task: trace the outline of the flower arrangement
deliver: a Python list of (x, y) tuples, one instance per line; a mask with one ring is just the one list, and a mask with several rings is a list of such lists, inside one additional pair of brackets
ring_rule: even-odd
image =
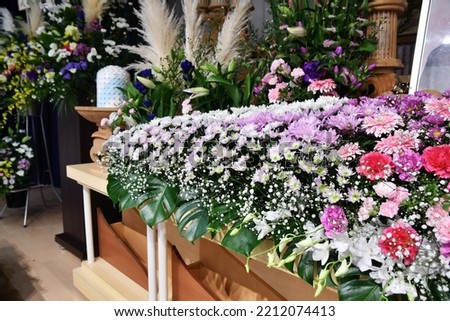
[[(222, 245), (251, 259), (259, 255), (267, 255), (268, 265), (288, 269), (315, 286), (317, 296), (326, 287), (336, 287), (341, 300), (450, 300), (450, 162), (450, 137), (447, 131), (450, 118), (450, 99), (420, 92), (414, 95), (354, 99), (323, 96), (315, 100), (244, 107), (198, 114), (159, 118), (113, 135), (105, 145), (108, 162), (108, 194), (121, 208), (136, 207), (149, 227), (170, 218), (174, 220), (180, 233), (192, 242), (200, 237), (222, 235)], [(272, 242), (272, 247), (259, 254), (258, 246), (263, 241)]]
[(40, 102), (46, 99), (58, 106), (67, 106), (72, 107), (78, 104), (93, 104), (95, 100), (95, 77), (98, 70), (107, 65), (127, 65), (129, 56), (117, 46), (126, 43), (130, 27), (123, 15), (127, 13), (124, 2), (117, 0), (65, 0), (56, 5), (51, 2), (40, 3), (36, 1), (30, 1), (30, 10), (28, 24), (13, 18), (7, 9), (1, 8), (2, 22), (0, 30), (1, 43), (0, 52), (0, 95), (2, 95), (2, 120), (0, 126), (5, 126), (7, 118), (24, 111), (35, 101)]
[(375, 65), (366, 65), (370, 53), (376, 50), (377, 45), (376, 36), (369, 31), (370, 27), (375, 27), (368, 19), (368, 0), (359, 4), (346, 0), (317, 1), (295, 0), (284, 1), (268, 0), (273, 20), (268, 26), (267, 39), (262, 48), (262, 52), (272, 59), (270, 70), (265, 74), (260, 83), (255, 89), (256, 97), (263, 103), (281, 101), (292, 101), (316, 98), (320, 95), (334, 95), (342, 97), (354, 97), (369, 94), (368, 80)]
[(25, 77), (25, 70), (32, 68), (28, 62), (28, 57), (31, 51), (30, 47), (28, 46), (26, 33), (19, 26), (21, 21), (17, 19), (15, 20), (8, 11), (5, 9), (0, 11), (1, 18), (0, 39), (0, 111), (2, 115), (0, 121), (0, 129), (4, 127), (10, 117), (15, 116), (16, 112), (23, 112), (32, 100), (32, 92), (26, 84), (29, 78)]
[(133, 82), (124, 89), (128, 98), (119, 108), (119, 112), (104, 120), (103, 124), (116, 128), (120, 123), (128, 125), (145, 122), (154, 117), (171, 116), (182, 113), (203, 112), (219, 108), (224, 109), (234, 106), (249, 105), (252, 90), (256, 83), (261, 68), (248, 68), (249, 72), (242, 76), (243, 71), (248, 65), (240, 51), (244, 41), (243, 34), (247, 27), (251, 5), (251, 0), (243, 0), (228, 14), (214, 42), (209, 37), (208, 30), (198, 8), (200, 0), (182, 1), (183, 19), (178, 19), (173, 11), (167, 5), (166, 1), (146, 1), (139, 1), (140, 8), (136, 13), (140, 23), (139, 33), (144, 37), (142, 43), (132, 46), (125, 45), (121, 47), (139, 56), (140, 60), (127, 66), (136, 72)]
[(32, 162), (34, 157), (34, 153), (31, 144), (31, 138), (22, 130), (14, 130), (9, 127), (7, 136), (3, 137), (0, 143), (0, 180), (2, 184), (0, 186), (0, 196), (3, 196), (7, 194), (12, 190), (16, 190), (25, 188), (29, 186), (31, 176)]
[(126, 66), (128, 57), (120, 50), (119, 45), (126, 43), (130, 26), (124, 16), (126, 4), (121, 1), (91, 0), (70, 0), (58, 5), (44, 4), (41, 11), (44, 16), (44, 22), (36, 31), (36, 36), (32, 40), (35, 45), (35, 53), (30, 59), (35, 69), (27, 71), (30, 76), (35, 100), (41, 100), (47, 97), (51, 102), (72, 107), (81, 103), (95, 105), (96, 84), (95, 83), (97, 71), (108, 65)]

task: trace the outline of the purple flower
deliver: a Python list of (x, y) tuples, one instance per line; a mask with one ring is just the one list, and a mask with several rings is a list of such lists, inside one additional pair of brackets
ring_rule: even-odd
[(440, 142), (442, 139), (442, 138), (446, 133), (446, 128), (444, 127), (435, 126), (431, 128), (430, 128), (428, 132), (429, 137), (436, 141)]
[(85, 44), (83, 43), (78, 43), (73, 51), (73, 55), (76, 56), (86, 57), (89, 53), (91, 50), (91, 48)]
[(91, 20), (86, 26), (85, 29), (86, 32), (93, 32), (100, 31), (102, 28), (102, 26), (98, 18)]
[(441, 245), (440, 252), (444, 257), (449, 258), (450, 256), (450, 243), (444, 243), (442, 244)]
[(144, 99), (143, 101), (143, 105), (146, 107), (151, 107), (153, 105), (152, 101), (148, 99)]
[(180, 66), (184, 74), (185, 73), (189, 73), (193, 67), (193, 64), (188, 60), (183, 60), (185, 61), (181, 62)]
[(141, 76), (148, 79), (152, 79), (153, 78), (153, 74), (151, 69), (146, 69), (142, 70), (139, 74)]
[(355, 114), (346, 114), (341, 112), (334, 116), (331, 116), (327, 121), (327, 125), (338, 129), (344, 133), (351, 133), (355, 132), (358, 127), (361, 123), (362, 119), (357, 117)]
[(309, 81), (314, 80), (320, 79), (323, 73), (323, 69), (319, 66), (322, 64), (318, 61), (310, 61), (304, 63), (302, 69), (303, 69), (305, 74), (303, 79), (307, 82), (311, 82)]
[(399, 176), (402, 181), (412, 182), (417, 180), (417, 175), (422, 167), (423, 163), (422, 156), (418, 153), (411, 150), (407, 150), (407, 151), (401, 154), (393, 154), (393, 162), (395, 166), (395, 171)]
[(18, 163), (17, 168), (23, 170), (28, 170), (30, 168), (31, 164), (29, 160), (27, 159), (20, 159)]
[(330, 238), (334, 238), (334, 236), (338, 234), (342, 234), (347, 231), (348, 221), (344, 211), (340, 206), (332, 205), (325, 208), (322, 216), (321, 217), (321, 222), (325, 230), (326, 236)]
[(143, 95), (145, 95), (146, 94), (148, 90), (147, 87), (144, 86), (141, 82), (137, 81), (134, 83), (134, 87)]
[(30, 70), (32, 71), (27, 71), (26, 74), (27, 78), (31, 81), (33, 82), (37, 80), (38, 79), (38, 75), (36, 71), (34, 70)]
[(338, 46), (334, 51), (332, 54), (333, 59), (334, 58), (342, 55), (343, 53), (343, 48), (340, 46)]
[(448, 98), (450, 98), (450, 88), (446, 90), (441, 94), (445, 97)]

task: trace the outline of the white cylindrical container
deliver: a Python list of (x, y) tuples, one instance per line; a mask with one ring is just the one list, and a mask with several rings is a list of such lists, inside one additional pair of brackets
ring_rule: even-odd
[(115, 107), (121, 104), (122, 100), (126, 100), (126, 96), (119, 88), (125, 88), (130, 81), (130, 76), (128, 72), (123, 68), (119, 66), (112, 65), (104, 67), (97, 72), (96, 81), (96, 88), (97, 98), (96, 107)]

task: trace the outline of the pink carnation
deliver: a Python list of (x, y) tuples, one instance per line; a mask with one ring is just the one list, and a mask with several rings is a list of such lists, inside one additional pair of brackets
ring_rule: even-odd
[(393, 201), (387, 200), (389, 201), (386, 201), (380, 205), (379, 215), (390, 218), (392, 218), (398, 213), (399, 207), (398, 203)]
[(447, 216), (438, 223), (436, 227), (437, 232), (437, 236), (440, 242), (443, 243), (450, 243), (450, 216)]
[(370, 180), (384, 179), (388, 177), (392, 172), (392, 160), (390, 156), (382, 154), (378, 152), (371, 152), (364, 155), (360, 158), (359, 166), (357, 168), (357, 172), (361, 175), (366, 177)]
[(296, 80), (304, 76), (305, 74), (302, 68), (297, 67), (292, 70), (291, 75), (294, 79), (295, 80)]
[(427, 223), (427, 224), (431, 226), (435, 226), (437, 223), (443, 219), (448, 216), (448, 212), (442, 208), (441, 204), (436, 204), (432, 206), (426, 211)]
[(279, 83), (274, 87), (276, 88), (269, 89), (268, 97), (270, 102), (272, 103), (280, 101), (282, 97), (282, 90), (287, 87), (287, 83)]
[(279, 76), (273, 73), (267, 73), (262, 79), (262, 83), (272, 85), (276, 85), (280, 80)]
[(374, 208), (374, 203), (375, 203), (372, 197), (368, 197), (364, 199), (362, 206), (358, 211), (358, 218), (360, 222), (367, 220), (370, 216), (370, 215)]
[(394, 193), (394, 195), (392, 195), (390, 199), (393, 201), (398, 203), (399, 204), (408, 199), (409, 195), (409, 190), (404, 187), (400, 186), (398, 187), (397, 187)]
[(426, 148), (423, 152), (423, 156), (424, 166), (427, 171), (435, 174), (441, 178), (450, 178), (450, 145), (441, 145), (439, 146), (430, 146)]

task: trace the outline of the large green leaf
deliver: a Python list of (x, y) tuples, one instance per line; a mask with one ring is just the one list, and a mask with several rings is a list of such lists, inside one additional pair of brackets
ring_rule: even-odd
[(231, 250), (249, 257), (254, 248), (260, 244), (264, 240), (258, 240), (254, 232), (244, 227), (240, 227), (237, 233), (233, 233), (233, 236), (231, 232), (235, 230), (232, 227), (227, 233), (223, 239), (221, 244), (225, 247)]
[(382, 291), (380, 285), (374, 281), (370, 279), (354, 279), (339, 285), (338, 289), (339, 301), (377, 301), (381, 300), (382, 296)]
[(120, 210), (122, 210), (136, 207), (140, 204), (146, 199), (145, 195), (137, 199), (132, 198), (126, 189), (124, 189), (120, 179), (112, 175), (108, 175), (107, 184), (107, 191), (108, 195), (111, 199), (114, 204), (118, 204)]
[(230, 222), (238, 217), (238, 213), (237, 209), (230, 209), (230, 207), (226, 205), (218, 205), (213, 207), (210, 211), (209, 216), (209, 221), (208, 226), (212, 234), (220, 230), (225, 226), (229, 224)]
[(309, 251), (302, 255), (301, 259), (298, 265), (297, 272), (298, 275), (304, 280), (310, 284), (313, 285), (314, 281), (314, 268), (315, 264), (313, 259), (312, 258), (312, 251)]
[(178, 228), (179, 233), (183, 236), (190, 241), (194, 241), (207, 233), (208, 229), (208, 224), (209, 218), (208, 211), (201, 204), (201, 200), (192, 200), (194, 201), (189, 201), (179, 206), (175, 213), (175, 218)]
[(138, 209), (142, 218), (148, 226), (152, 227), (157, 224), (166, 220), (174, 212), (176, 205), (178, 190), (170, 186), (163, 181), (155, 177), (150, 177), (148, 181), (147, 200), (139, 205)]

